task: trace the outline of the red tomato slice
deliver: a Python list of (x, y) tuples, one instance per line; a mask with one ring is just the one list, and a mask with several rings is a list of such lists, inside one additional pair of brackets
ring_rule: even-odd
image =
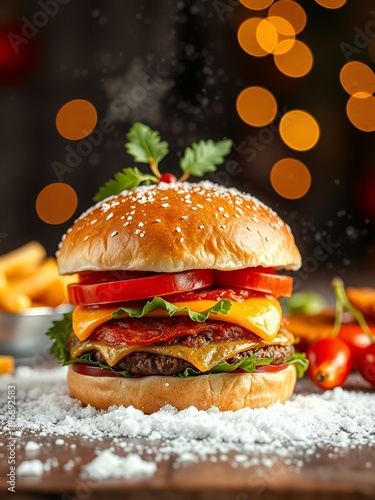
[(272, 268), (247, 268), (233, 271), (213, 271), (215, 283), (228, 286), (244, 288), (271, 294), (277, 297), (282, 296), (288, 297), (292, 295), (293, 283), (293, 278), (289, 276), (276, 274)]
[(90, 365), (78, 363), (73, 363), (71, 366), (73, 370), (74, 371), (83, 375), (94, 376), (118, 377), (122, 377), (122, 375), (117, 374), (112, 371), (113, 370), (101, 368), (97, 366)]
[(113, 281), (103, 283), (85, 284), (75, 283), (68, 285), (68, 292), (69, 302), (74, 305), (84, 305), (107, 304), (111, 303), (131, 301), (159, 296), (164, 296), (181, 292), (203, 288), (213, 284), (213, 275), (211, 270), (195, 270), (176, 273), (168, 273), (141, 278)]
[[(281, 364), (279, 365), (268, 365), (260, 366), (256, 367), (256, 371), (252, 373), (262, 372), (269, 373), (277, 372), (285, 369), (290, 365), (286, 364)], [(230, 373), (249, 373), (239, 368), (234, 371)]]
[(109, 270), (107, 271), (95, 271), (83, 272), (79, 274), (79, 283), (84, 284), (89, 284), (109, 282), (123, 280), (133, 279), (140, 278), (157, 275), (157, 273), (142, 271), (135, 271)]

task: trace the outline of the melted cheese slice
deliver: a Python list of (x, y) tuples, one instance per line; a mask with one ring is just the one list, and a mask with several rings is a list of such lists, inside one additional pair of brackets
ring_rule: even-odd
[(89, 340), (76, 344), (71, 351), (71, 357), (76, 358), (87, 352), (94, 350), (98, 350), (101, 354), (109, 366), (114, 366), (124, 357), (134, 352), (144, 352), (171, 356), (186, 360), (196, 367), (200, 371), (204, 372), (209, 370), (224, 360), (229, 359), (238, 353), (254, 348), (258, 348), (270, 345), (290, 345), (293, 341), (293, 336), (287, 332), (281, 332), (275, 337), (274, 342), (246, 340), (212, 343), (201, 347), (193, 348), (179, 345), (167, 346), (154, 345), (146, 346), (108, 345), (102, 342)]
[[(221, 313), (214, 315), (210, 315), (209, 319), (232, 323), (243, 327), (253, 332), (266, 341), (271, 342), (275, 339), (280, 327), (282, 319), (282, 313), (280, 304), (277, 299), (262, 297), (253, 297), (240, 302), (232, 302), (232, 306), (226, 315)], [(102, 324), (112, 319), (112, 313), (119, 308), (118, 304), (116, 307), (99, 307), (94, 309), (90, 309), (82, 306), (77, 306), (73, 312), (73, 329), (79, 340), (84, 341), (92, 334), (94, 330)], [(218, 301), (206, 300), (198, 301), (183, 301), (174, 303), (178, 308), (188, 307), (192, 310), (198, 312), (202, 312), (215, 305)], [(146, 315), (149, 317), (169, 317), (167, 311), (161, 310), (156, 310)], [(187, 316), (187, 312), (183, 312), (175, 314)], [(124, 313), (123, 317), (128, 316)]]

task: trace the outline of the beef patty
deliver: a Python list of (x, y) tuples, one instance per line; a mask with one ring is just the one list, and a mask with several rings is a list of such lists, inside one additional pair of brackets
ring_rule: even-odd
[[(110, 321), (98, 327), (92, 335), (90, 339), (101, 341), (110, 345), (126, 344), (131, 345), (137, 345), (136, 339), (139, 334), (142, 339), (149, 338), (150, 343), (161, 346), (181, 345), (193, 348), (200, 347), (212, 343), (245, 339), (257, 341), (259, 337), (252, 332), (240, 326), (225, 322), (209, 320), (203, 323), (192, 322), (188, 317), (175, 317), (173, 318), (144, 318), (140, 320), (125, 318)], [(192, 364), (185, 360), (172, 356), (143, 352), (133, 352), (120, 360), (113, 368), (117, 370), (127, 371), (137, 375), (172, 375), (184, 371), (187, 367), (195, 368)], [(234, 364), (244, 358), (255, 355), (259, 359), (267, 357), (273, 357), (272, 364), (284, 364), (294, 352), (293, 345), (282, 346), (278, 345), (271, 345), (252, 349), (239, 353), (226, 360), (229, 364)], [(95, 350), (93, 355), (97, 361), (106, 364), (105, 360), (99, 351)], [(162, 333), (168, 332), (169, 341), (155, 343), (154, 339), (163, 337)], [(79, 341), (73, 334), (69, 343), (70, 348)]]

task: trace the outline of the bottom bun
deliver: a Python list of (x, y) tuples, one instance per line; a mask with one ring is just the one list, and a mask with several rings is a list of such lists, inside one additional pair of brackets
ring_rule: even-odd
[(277, 372), (241, 373), (223, 373), (194, 376), (185, 379), (169, 376), (147, 376), (140, 378), (108, 377), (102, 376), (98, 377), (79, 374), (70, 367), (68, 373), (68, 384), (72, 395), (81, 401), (85, 405), (90, 405), (100, 409), (106, 409), (113, 405), (133, 406), (147, 414), (155, 412), (166, 405), (171, 405), (179, 410), (193, 406), (200, 410), (206, 410), (214, 405), (222, 411), (231, 410), (236, 410), (246, 407), (255, 408), (266, 407), (273, 403), (286, 401), (293, 393), (296, 382), (296, 370), (293, 364)]

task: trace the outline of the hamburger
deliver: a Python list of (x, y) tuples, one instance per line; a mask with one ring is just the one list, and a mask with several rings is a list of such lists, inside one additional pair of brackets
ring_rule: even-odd
[(297, 376), (307, 368), (304, 354), (294, 353), (294, 339), (283, 319), (279, 298), (292, 294), (292, 277), (279, 273), (280, 269), (295, 270), (301, 266), (301, 257), (290, 229), (276, 213), (249, 194), (203, 181), (199, 183), (174, 182), (140, 186), (102, 200), (77, 219), (60, 242), (57, 258), (60, 274), (77, 274), (78, 281), (69, 285), (68, 296), (75, 309), (60, 322), (56, 322), (48, 334), (54, 341), (52, 352), (62, 364), (69, 364), (68, 383), (72, 395), (86, 404), (102, 409), (115, 405), (132, 406), (151, 414), (167, 404), (182, 410), (192, 405), (203, 411), (214, 405), (221, 410), (235, 410), (246, 407), (262, 407), (287, 400), (293, 393)]

